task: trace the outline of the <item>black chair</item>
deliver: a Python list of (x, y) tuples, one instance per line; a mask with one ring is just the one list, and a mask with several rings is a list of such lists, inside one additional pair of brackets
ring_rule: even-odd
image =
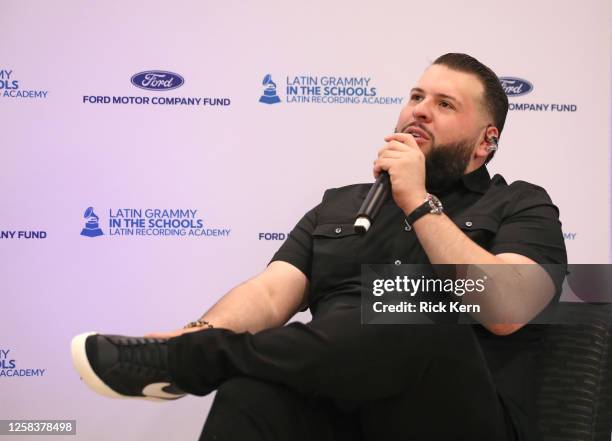
[(558, 310), (561, 315), (578, 324), (547, 325), (543, 342), (543, 350), (539, 362), (537, 404), (540, 413), (539, 422), (540, 433), (543, 441), (610, 441), (612, 429), (612, 314), (611, 305), (600, 306), (566, 303)]

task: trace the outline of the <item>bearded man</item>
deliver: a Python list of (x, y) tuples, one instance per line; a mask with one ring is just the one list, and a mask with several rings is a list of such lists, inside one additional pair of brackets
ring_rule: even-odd
[[(202, 395), (218, 390), (202, 433), (201, 440), (464, 440), (501, 441), (538, 439), (534, 401), (535, 364), (542, 327), (527, 323), (552, 301), (557, 301), (564, 273), (546, 269), (541, 264), (566, 264), (566, 253), (557, 210), (544, 189), (520, 180), (509, 185), (499, 174), (490, 179), (486, 164), (495, 154), (508, 110), (508, 100), (495, 73), (471, 56), (452, 53), (441, 56), (425, 70), (400, 113), (395, 132), (386, 137), (372, 168), (375, 176), (386, 170), (390, 177), (392, 193), (366, 235), (355, 234), (353, 220), (371, 185), (362, 184), (327, 190), (320, 204), (305, 214), (263, 272), (228, 292), (200, 319), (181, 330), (138, 338), (87, 333), (73, 339), (73, 360), (82, 378), (96, 391), (109, 396), (175, 399), (187, 394)], [(520, 289), (527, 284), (510, 282), (491, 304), (492, 318), (475, 325), (360, 325), (361, 263), (498, 265), (515, 263), (532, 268), (543, 281), (538, 290)], [(303, 307), (309, 307), (313, 317), (310, 323), (285, 323)], [(521, 309), (521, 321), (495, 320), (496, 314)]]

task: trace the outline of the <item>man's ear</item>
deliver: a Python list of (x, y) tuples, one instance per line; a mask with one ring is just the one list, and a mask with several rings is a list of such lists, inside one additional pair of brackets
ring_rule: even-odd
[(499, 132), (497, 128), (490, 125), (486, 129), (481, 140), (480, 141), (474, 152), (475, 159), (491, 157), (494, 154), (498, 147)]

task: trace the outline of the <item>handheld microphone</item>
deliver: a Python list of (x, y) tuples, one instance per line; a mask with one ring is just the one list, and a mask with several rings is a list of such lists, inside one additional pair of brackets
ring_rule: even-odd
[(367, 195), (358, 212), (354, 225), (354, 231), (360, 234), (366, 234), (384, 202), (390, 194), (391, 188), (390, 178), (388, 172), (382, 171), (372, 186)]

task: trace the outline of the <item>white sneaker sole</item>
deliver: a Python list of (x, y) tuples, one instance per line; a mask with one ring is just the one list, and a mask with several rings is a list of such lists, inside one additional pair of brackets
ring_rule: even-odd
[(159, 402), (171, 401), (169, 400), (146, 396), (128, 396), (120, 394), (111, 388), (101, 379), (97, 375), (90, 364), (86, 352), (86, 341), (89, 336), (100, 334), (96, 332), (89, 332), (80, 334), (74, 337), (71, 342), (71, 350), (72, 360), (75, 368), (81, 378), (91, 389), (97, 393), (111, 398), (132, 399), (138, 399)]

